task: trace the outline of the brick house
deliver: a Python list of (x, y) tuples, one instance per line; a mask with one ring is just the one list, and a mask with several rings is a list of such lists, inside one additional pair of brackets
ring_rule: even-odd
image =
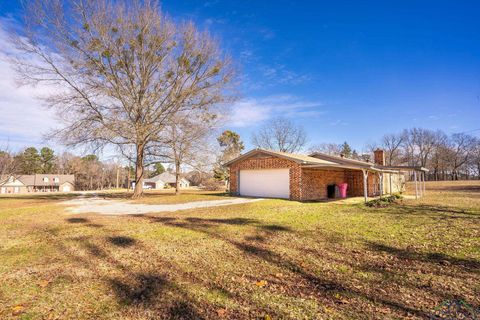
[(261, 149), (254, 149), (226, 163), (230, 171), (230, 192), (235, 195), (261, 197), (283, 198), (302, 201), (327, 199), (327, 185), (348, 184), (347, 195), (351, 197), (361, 196), (365, 198), (378, 196), (389, 193), (395, 193), (404, 191), (405, 177), (405, 172), (411, 171), (420, 173), (420, 177), (424, 176), (425, 168), (396, 166), (390, 167), (385, 165), (385, 156), (383, 150), (375, 150), (374, 155), (374, 163), (355, 160), (319, 153), (315, 153), (308, 155), (293, 154)]

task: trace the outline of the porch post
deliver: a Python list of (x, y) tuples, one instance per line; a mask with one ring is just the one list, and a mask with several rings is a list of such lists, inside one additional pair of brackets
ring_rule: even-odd
[(418, 190), (417, 177), (417, 173), (415, 169), (414, 173), (415, 189), (415, 199), (418, 199)]
[(389, 188), (390, 194), (393, 194), (392, 185), (392, 173), (389, 173)]
[(383, 173), (384, 172), (380, 173), (380, 191), (379, 193), (381, 198), (383, 196), (384, 182), (384, 177)]
[(423, 196), (423, 181), (424, 177), (423, 176), (423, 172), (420, 172), (420, 181), (419, 188), (420, 190), (419, 191), (421, 199)]
[(424, 176), (423, 181), (423, 193), (422, 191), (423, 196), (425, 196), (426, 186), (426, 174), (427, 173), (423, 172)]
[(363, 174), (363, 179), (364, 195), (364, 199), (365, 203), (367, 202), (368, 198), (367, 183), (368, 171), (364, 169), (362, 170)]

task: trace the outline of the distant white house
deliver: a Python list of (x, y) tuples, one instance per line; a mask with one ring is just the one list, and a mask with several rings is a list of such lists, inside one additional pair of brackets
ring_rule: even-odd
[[(170, 187), (174, 188), (176, 185), (176, 180), (174, 174), (167, 172), (161, 174), (148, 179), (144, 179), (143, 185), (144, 189), (164, 189)], [(187, 188), (190, 186), (190, 182), (182, 176), (179, 181), (179, 188)], [(135, 182), (132, 182), (132, 187), (135, 187)]]

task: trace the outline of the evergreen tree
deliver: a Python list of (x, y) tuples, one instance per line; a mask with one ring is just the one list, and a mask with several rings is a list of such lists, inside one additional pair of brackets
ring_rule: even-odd
[(40, 155), (41, 169), (42, 173), (53, 173), (55, 164), (55, 158), (54, 151), (51, 149), (47, 147), (43, 147), (40, 151)]
[(155, 163), (154, 166), (154, 170), (152, 174), (152, 176), (156, 176), (165, 172), (165, 169), (162, 163)]
[(228, 172), (227, 168), (225, 168), (223, 164), (239, 156), (241, 152), (244, 148), (244, 145), (239, 135), (235, 132), (229, 130), (225, 130), (217, 139), (217, 140), (221, 148), (221, 154), (217, 160), (217, 163), (214, 169), (214, 178), (218, 180), (224, 181), (229, 179)]
[(356, 150), (353, 150), (352, 155), (352, 159), (359, 160), (360, 160), (360, 157)]
[(20, 169), (21, 173), (29, 175), (37, 173), (41, 173), (42, 166), (41, 158), (38, 151), (35, 147), (29, 147), (24, 150), (18, 157), (20, 165)]
[(352, 150), (348, 143), (345, 141), (342, 146), (341, 154), (342, 154), (347, 158), (351, 158), (352, 156)]

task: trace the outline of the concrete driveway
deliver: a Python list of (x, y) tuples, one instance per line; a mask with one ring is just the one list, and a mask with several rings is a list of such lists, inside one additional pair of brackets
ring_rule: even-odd
[(163, 204), (159, 205), (145, 204), (137, 204), (126, 201), (116, 200), (112, 200), (97, 198), (88, 198), (80, 196), (79, 198), (65, 201), (61, 203), (67, 206), (66, 210), (71, 213), (95, 213), (105, 215), (135, 215), (159, 212), (172, 212), (182, 210), (201, 208), (242, 204), (256, 202), (264, 199), (233, 198), (221, 200), (197, 201), (178, 204)]

